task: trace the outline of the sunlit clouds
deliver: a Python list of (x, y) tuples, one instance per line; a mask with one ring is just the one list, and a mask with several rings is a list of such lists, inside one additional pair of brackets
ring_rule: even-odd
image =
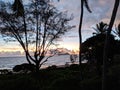
[[(89, 1), (89, 5), (92, 11), (92, 13), (87, 12), (87, 10), (85, 9), (83, 21), (82, 32), (82, 37), (83, 41), (84, 41), (91, 36), (92, 36), (93, 31), (94, 31), (92, 27), (96, 25), (98, 23), (102, 21), (106, 23), (109, 23), (112, 12), (112, 11), (114, 4), (114, 0), (87, 0)], [(77, 50), (75, 51), (79, 50), (78, 35), (78, 29), (80, 13), (80, 0), (60, 0), (60, 2), (57, 2), (57, 0), (54, 0), (56, 1), (52, 4), (56, 4), (55, 5), (59, 10), (63, 11), (67, 11), (69, 17), (72, 13), (74, 17), (74, 19), (69, 23), (72, 25), (76, 25), (76, 27), (69, 32), (65, 34), (66, 35), (62, 37), (62, 38), (58, 40), (58, 44), (59, 44), (61, 45), (57, 47), (59, 47), (68, 48), (66, 49), (73, 50)], [(19, 46), (21, 45), (15, 44), (6, 43), (8, 44), (4, 44), (1, 41), (0, 46), (0, 52), (15, 52), (19, 51), (21, 54), (23, 51), (23, 49)], [(119, 7), (114, 26), (114, 28), (116, 24), (117, 26), (119, 22), (120, 24), (120, 7)], [(28, 0), (24, 0), (26, 4), (28, 1)], [(12, 0), (7, 0), (10, 1), (14, 1)], [(0, 39), (1, 40), (2, 40), (1, 36)], [(1, 0), (3, 1), (5, 0)]]

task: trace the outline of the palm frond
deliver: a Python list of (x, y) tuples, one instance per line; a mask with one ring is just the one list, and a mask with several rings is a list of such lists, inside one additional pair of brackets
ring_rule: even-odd
[(86, 8), (88, 11), (88, 12), (92, 13), (92, 12), (88, 4), (88, 0), (83, 0), (84, 2), (84, 4)]
[(24, 12), (24, 7), (22, 1), (23, 0), (15, 0), (12, 6), (12, 10), (14, 11), (17, 16), (17, 17), (22, 16), (23, 16)]

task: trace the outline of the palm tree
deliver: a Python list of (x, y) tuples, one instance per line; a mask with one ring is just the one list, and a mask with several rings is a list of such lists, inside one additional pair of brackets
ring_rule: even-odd
[(117, 27), (116, 26), (115, 31), (112, 32), (115, 34), (120, 38), (120, 22)]
[(82, 37), (81, 31), (83, 18), (84, 9), (84, 5), (91, 14), (91, 11), (88, 5), (88, 0), (81, 0), (81, 13), (80, 17), (79, 30), (79, 65), (81, 65), (81, 60), (82, 62), (81, 57), (81, 51)]
[(94, 32), (92, 33), (96, 35), (97, 34), (106, 34), (106, 29), (108, 26), (106, 23), (102, 22), (98, 23), (100, 24), (96, 24), (96, 27), (91, 27), (97, 32)]
[(109, 40), (110, 34), (112, 30), (113, 25), (115, 20), (118, 9), (120, 1), (120, 0), (115, 0), (114, 8), (113, 9), (111, 19), (109, 23), (108, 29), (106, 30), (108, 30), (107, 33), (105, 43), (103, 57), (103, 75), (102, 86), (102, 90), (106, 90), (106, 63), (108, 51), (108, 46), (110, 45)]
[(31, 63), (31, 61), (29, 59), (30, 56), (28, 52), (28, 41), (27, 43), (28, 39), (27, 41), (27, 36), (26, 23), (24, 11), (24, 8), (22, 0), (14, 0), (14, 3), (12, 5), (12, 9), (16, 15), (16, 19), (18, 17), (22, 17), (24, 21), (24, 25), (25, 35), (25, 40), (26, 38), (25, 43), (25, 50), (26, 58), (30, 65)]
[(23, 5), (22, 0), (14, 0), (14, 2), (12, 6), (12, 10), (14, 11), (17, 16), (17, 17), (22, 16), (23, 16), (24, 12), (24, 8)]

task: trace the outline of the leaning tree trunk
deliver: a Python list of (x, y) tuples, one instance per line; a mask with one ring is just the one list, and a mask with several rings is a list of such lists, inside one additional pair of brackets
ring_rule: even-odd
[(82, 38), (81, 29), (82, 27), (83, 15), (84, 10), (83, 5), (83, 0), (81, 0), (81, 13), (80, 17), (79, 30), (79, 65), (81, 65), (81, 60), (82, 62), (81, 57), (81, 50)]
[(106, 72), (107, 68), (106, 65), (108, 53), (108, 49), (110, 49), (108, 47), (110, 44), (109, 40), (110, 38), (109, 39), (111, 31), (115, 20), (118, 9), (120, 0), (115, 0), (114, 8), (112, 14), (111, 18), (108, 29), (106, 30), (108, 30), (107, 33), (105, 43), (103, 55), (103, 73), (102, 86), (102, 90), (106, 90), (107, 89), (106, 86), (106, 79), (107, 81), (106, 76)]

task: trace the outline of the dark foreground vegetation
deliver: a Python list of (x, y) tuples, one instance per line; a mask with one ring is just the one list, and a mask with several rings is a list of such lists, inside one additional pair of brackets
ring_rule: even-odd
[[(96, 71), (97, 69), (93, 66), (95, 65), (87, 64), (82, 64), (81, 69), (82, 67), (82, 74), (80, 72), (80, 67), (77, 65), (72, 65), (69, 67), (61, 68), (57, 68), (54, 66), (50, 67), (46, 69), (43, 69), (39, 71), (39, 74), (33, 73), (25, 74), (27, 73), (11, 74), (6, 74), (0, 75), (0, 90), (101, 90), (102, 83), (102, 79), (100, 74), (99, 76)], [(115, 64), (110, 67), (109, 68), (107, 72), (107, 90), (120, 90), (120, 64), (119, 59), (118, 57), (114, 58), (116, 59)], [(82, 75), (82, 77), (80, 76)]]
[[(7, 3), (1, 2), (0, 7), (0, 19), (1, 19), (0, 23), (1, 27), (0, 26), (0, 31), (5, 41), (9, 42), (11, 41), (13, 42), (18, 41), (25, 53), (26, 59), (31, 67), (25, 64), (16, 66), (13, 70), (18, 71), (22, 69), (25, 70), (24, 73), (15, 74), (11, 72), (7, 74), (0, 74), (0, 90), (74, 90), (120, 90), (120, 58), (114, 55), (120, 54), (120, 39), (118, 40), (115, 39), (112, 31), (120, 38), (120, 23), (114, 32), (112, 29), (116, 17), (119, 4), (119, 0), (115, 0), (115, 2), (112, 14), (110, 21), (108, 25), (102, 22), (99, 24), (97, 24), (95, 29), (97, 33), (93, 33), (93, 37), (90, 38), (83, 43), (82, 42), (81, 31), (83, 15), (84, 11), (83, 6), (85, 5), (88, 11), (91, 12), (88, 5), (87, 0), (81, 0), (81, 12), (79, 28), (79, 40), (80, 48), (79, 57), (80, 55), (79, 62), (80, 65), (71, 65), (70, 67), (58, 68), (56, 66), (50, 67), (46, 69), (40, 70), (39, 69), (48, 59), (56, 54), (56, 51), (50, 51), (50, 56), (46, 58), (45, 57), (51, 46), (58, 46), (54, 41), (58, 40), (63, 35), (70, 29), (74, 28), (74, 26), (69, 26), (69, 21), (73, 19), (72, 16), (68, 18), (66, 13), (58, 12), (57, 8), (50, 4), (50, 0), (34, 0), (28, 5), (24, 5), (21, 0), (13, 0), (15, 1), (12, 5)], [(29, 45), (35, 46), (34, 56), (31, 55)], [(83, 55), (89, 62), (85, 64), (81, 64)], [(27, 73), (26, 68), (31, 69), (32, 73)], [(3, 69), (2, 73), (6, 73), (8, 71)], [(33, 69), (35, 65), (35, 70)]]

